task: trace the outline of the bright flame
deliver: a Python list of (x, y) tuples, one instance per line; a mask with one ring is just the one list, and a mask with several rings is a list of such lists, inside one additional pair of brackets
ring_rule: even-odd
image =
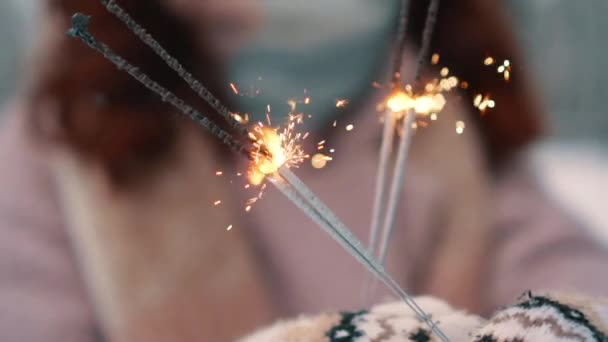
[(261, 123), (255, 125), (249, 135), (254, 147), (251, 153), (251, 161), (247, 176), (251, 185), (258, 185), (262, 183), (266, 176), (275, 174), (282, 167), (296, 167), (303, 162), (303, 160), (310, 157), (304, 153), (300, 143), (304, 135), (300, 133), (295, 133), (295, 125), (302, 123), (302, 115), (290, 114), (288, 123), (282, 130), (265, 126)]
[(416, 113), (429, 113), (433, 107), (433, 99), (429, 96), (422, 96), (415, 99), (414, 109)]
[(409, 95), (404, 92), (398, 92), (390, 97), (387, 102), (387, 106), (395, 113), (406, 111), (414, 106), (414, 101)]
[(390, 110), (401, 115), (406, 111), (412, 109), (418, 114), (427, 115), (439, 112), (443, 109), (446, 103), (444, 95), (436, 91), (436, 89), (432, 87), (431, 92), (415, 97), (403, 92), (399, 92), (395, 94), (388, 99), (387, 104)]
[[(264, 180), (265, 176), (276, 173), (280, 167), (284, 164), (287, 158), (283, 149), (281, 138), (277, 131), (271, 128), (263, 127), (257, 131), (259, 137), (256, 143), (259, 144), (259, 151), (255, 152), (255, 156), (251, 167), (248, 174), (248, 178), (251, 184), (258, 185)], [(262, 149), (266, 150), (263, 154)]]

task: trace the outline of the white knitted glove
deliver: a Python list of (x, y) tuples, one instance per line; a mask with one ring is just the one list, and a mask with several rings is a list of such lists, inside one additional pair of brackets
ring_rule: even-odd
[[(375, 306), (370, 310), (357, 313), (329, 313), (311, 317), (302, 316), (293, 320), (279, 322), (269, 328), (265, 329), (242, 340), (241, 342), (268, 342), (272, 341), (291, 342), (345, 342), (350, 341), (365, 342), (429, 341), (429, 331), (425, 324), (419, 321), (414, 313), (404, 304), (400, 302), (394, 302)], [(432, 297), (417, 297), (416, 302), (428, 312), (432, 313), (432, 319), (439, 322), (440, 328), (455, 341), (465, 341), (470, 339), (469, 332), (481, 326), (482, 319), (453, 309), (445, 303)]]
[[(606, 333), (608, 325), (608, 301), (600, 299), (558, 295), (535, 296), (530, 293), (518, 303), (510, 307), (500, 310), (488, 321), (476, 316), (455, 310), (440, 300), (429, 297), (419, 297), (415, 300), (428, 312), (451, 341), (460, 342), (516, 342), (549, 341), (591, 341), (608, 342)], [(419, 321), (411, 310), (400, 301), (376, 306), (368, 311), (353, 313), (328, 313), (310, 317), (302, 316), (293, 320), (279, 322), (248, 337), (239, 342), (400, 342), (413, 341), (422, 342), (437, 341), (436, 337), (431, 334), (425, 324)]]

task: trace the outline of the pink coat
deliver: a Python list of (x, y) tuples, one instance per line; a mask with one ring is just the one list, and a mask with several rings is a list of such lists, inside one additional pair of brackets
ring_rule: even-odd
[[(497, 175), (491, 175), (483, 168), (473, 129), (468, 129), (462, 137), (453, 133), (453, 120), (459, 117), (456, 110), (448, 111), (444, 119), (438, 121), (436, 133), (420, 131), (413, 149), (395, 233), (387, 262), (387, 269), (409, 292), (435, 294), (483, 314), (507, 303), (529, 288), (584, 292), (588, 295), (608, 295), (608, 252), (588, 237), (586, 231), (561, 212), (542, 192), (521, 162), (514, 163)], [(129, 302), (133, 293), (122, 289), (145, 279), (120, 270), (121, 262), (106, 261), (119, 254), (124, 264), (139, 255), (154, 256), (154, 262), (132, 263), (152, 268), (170, 268), (157, 273), (180, 279), (179, 266), (167, 266), (174, 254), (190, 249), (196, 254), (202, 248), (193, 235), (179, 245), (166, 249), (174, 252), (157, 258), (154, 254), (168, 238), (154, 240), (155, 222), (148, 222), (150, 230), (139, 233), (148, 244), (155, 247), (152, 251), (135, 243), (112, 249), (117, 242), (130, 241), (128, 237), (110, 241), (102, 234), (93, 238), (79, 230), (79, 219), (72, 216), (69, 187), (56, 170), (47, 150), (36, 144), (26, 131), (22, 112), (15, 106), (3, 124), (0, 139), (0, 341), (95, 341), (103, 326), (110, 330), (120, 325), (118, 311), (129, 311), (123, 317), (132, 318), (138, 315), (120, 303)], [(216, 304), (194, 294), (177, 304), (177, 311), (198, 312), (188, 306), (204, 307), (219, 325), (235, 326), (234, 337), (279, 316), (361, 307), (360, 289), (368, 276), (362, 268), (306, 217), (273, 189), (269, 189), (248, 215), (240, 209), (247, 196), (239, 190), (227, 195), (237, 209), (227, 216), (231, 221), (215, 220), (207, 199), (197, 204), (203, 211), (182, 219), (201, 226), (187, 234), (201, 234), (202, 242), (210, 231), (221, 232), (220, 237), (242, 236), (249, 251), (242, 260), (250, 266), (234, 272), (254, 274), (244, 287), (243, 305), (216, 310)], [(327, 146), (336, 149), (335, 159), (323, 171), (304, 167), (295, 171), (354, 231), (365, 242), (367, 238), (375, 173), (379, 125), (372, 116), (356, 121), (353, 133), (342, 130)], [(178, 186), (182, 182), (195, 182), (187, 175), (199, 172), (193, 161), (170, 168), (170, 180)], [(135, 217), (162, 214), (167, 202), (160, 200), (148, 205), (146, 200), (128, 202), (138, 209)], [(247, 320), (259, 314), (262, 301), (273, 308), (253, 325), (238, 325), (237, 319)], [(202, 277), (195, 277), (189, 290), (208, 287), (213, 275), (201, 269)], [(133, 213), (112, 213), (113, 199), (106, 210), (107, 222), (132, 222), (116, 219)], [(192, 193), (184, 194), (189, 202), (201, 195), (196, 184), (184, 184)], [(157, 291), (169, 293), (172, 286), (181, 290), (182, 281), (169, 282)], [(239, 250), (231, 245), (222, 250), (239, 255)], [(180, 227), (171, 225), (170, 230), (172, 235), (180, 235)], [(260, 285), (264, 288), (247, 296), (247, 290)], [(228, 337), (202, 337), (197, 340), (224, 340)], [(96, 197), (94, 190), (76, 198)], [(226, 222), (235, 224), (231, 232), (225, 232)], [(75, 174), (87, 172), (86, 167), (76, 168)], [(188, 276), (197, 272), (196, 261)], [(260, 303), (246, 298), (260, 296)]]

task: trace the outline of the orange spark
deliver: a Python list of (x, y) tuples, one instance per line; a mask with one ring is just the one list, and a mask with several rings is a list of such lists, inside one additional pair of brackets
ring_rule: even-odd
[(232, 90), (235, 94), (239, 94), (239, 92), (235, 84), (234, 83), (230, 83), (230, 86)]

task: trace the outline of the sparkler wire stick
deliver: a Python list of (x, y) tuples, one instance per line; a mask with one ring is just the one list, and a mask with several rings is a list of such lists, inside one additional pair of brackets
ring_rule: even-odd
[(66, 34), (71, 37), (78, 38), (90, 47), (102, 55), (116, 66), (119, 70), (123, 70), (147, 88), (161, 97), (164, 102), (168, 102), (180, 111), (184, 115), (188, 117), (206, 129), (214, 136), (219, 139), (233, 151), (241, 153), (245, 152), (242, 144), (225, 131), (203, 114), (187, 104), (184, 101), (152, 79), (138, 68), (134, 66), (117, 54), (109, 47), (105, 44), (96, 40), (92, 34), (88, 31), (88, 25), (90, 21), (90, 17), (80, 13), (76, 13), (72, 19), (72, 26)]
[[(397, 159), (394, 167), (391, 184), (389, 188), (389, 195), (385, 210), (385, 214), (382, 229), (382, 236), (377, 256), (380, 263), (384, 264), (392, 234), (401, 192), (405, 178), (406, 165), (413, 134), (413, 124), (415, 121), (416, 113), (410, 108), (403, 119), (402, 134), (397, 153)], [(430, 54), (431, 42), (439, 7), (439, 0), (431, 0), (428, 9), (423, 31), (422, 44), (417, 57), (417, 62), (415, 74), (415, 82), (419, 83), (422, 73), (423, 67)], [(398, 38), (404, 39), (407, 22), (406, 13), (402, 7)], [(370, 295), (364, 295), (365, 300), (369, 300), (374, 297), (376, 288), (376, 283), (372, 281), (372, 285), (366, 284), (364, 288), (365, 293), (369, 289)], [(393, 83), (393, 87), (398, 87), (400, 74), (400, 69), (394, 70)], [(401, 68), (401, 64), (403, 60), (403, 56), (398, 56), (399, 60), (394, 63), (395, 67)], [(372, 227), (370, 234), (377, 234), (378, 228)], [(402, 0), (402, 6), (405, 6), (405, 0)], [(399, 45), (400, 50), (404, 48), (404, 46)], [(375, 242), (375, 237), (369, 240)], [(375, 206), (373, 210), (378, 210)]]
[[(382, 235), (378, 252), (378, 259), (382, 265), (385, 260), (388, 248), (388, 244), (390, 240), (394, 225), (398, 203), (405, 177), (405, 170), (409, 153), (409, 148), (414, 133), (412, 127), (415, 120), (416, 114), (414, 110), (410, 108), (403, 120), (403, 134), (400, 140), (394, 170), (392, 182), (389, 195)], [(405, 127), (411, 127), (408, 129)]]
[[(393, 143), (395, 126), (396, 124), (395, 115), (390, 108), (386, 108), (384, 118), (382, 138), (381, 142), (376, 180), (369, 233), (368, 246), (370, 253), (374, 254), (378, 238), (380, 227), (383, 223), (381, 215), (384, 209), (386, 193), (387, 183), (389, 176), (389, 162), (393, 152)], [(395, 51), (393, 55), (393, 63), (391, 71), (391, 85), (393, 92), (400, 87), (401, 70), (404, 62), (404, 52), (406, 43), (407, 23), (407, 9), (409, 0), (401, 0), (400, 5), (399, 18), (396, 36), (395, 37)], [(361, 296), (364, 305), (368, 305), (375, 291), (376, 282), (373, 282), (373, 278), (367, 278), (362, 289)]]
[[(414, 132), (413, 125), (415, 121), (416, 114), (414, 110), (410, 109), (404, 119), (402, 127), (403, 132), (400, 141), (397, 159), (394, 169), (392, 182), (390, 188), (389, 199), (387, 205), (385, 219), (383, 229), (383, 236), (380, 243), (379, 254), (379, 260), (382, 264), (385, 258), (392, 233), (397, 210), (404, 181), (408, 154)], [(415, 80), (418, 84), (422, 75), (422, 70), (426, 60), (428, 59), (430, 52), (432, 36), (437, 17), (440, 0), (431, 0), (426, 17), (422, 40), (422, 45), (417, 60)]]
[[(394, 113), (387, 107), (384, 117), (384, 121), (382, 138), (379, 156), (379, 162), (376, 177), (376, 184), (374, 194), (374, 199), (370, 227), (368, 245), (369, 251), (373, 254), (375, 249), (378, 233), (381, 223), (381, 214), (383, 207), (387, 180), (389, 175), (388, 163), (392, 154), (395, 124)], [(395, 41), (396, 49), (393, 56), (393, 64), (391, 72), (392, 84), (393, 91), (398, 88), (404, 57), (403, 58), (406, 40), (407, 20), (407, 8), (408, 0), (401, 0), (398, 26)], [(364, 295), (367, 291), (367, 286), (365, 286), (363, 291)]]
[[(283, 182), (270, 177), (271, 181), (279, 190), (318, 224), (350, 254), (376, 276), (414, 311), (420, 320), (424, 321), (429, 327), (443, 341), (449, 341), (437, 325), (397, 283), (386, 272), (383, 268), (365, 249), (362, 244), (342, 222), (314, 194), (300, 179), (284, 166), (280, 170), (280, 174), (287, 182)], [(183, 114), (209, 131), (234, 151), (246, 153), (244, 146), (201, 113), (190, 106), (174, 94), (157, 83), (144, 73), (117, 54), (109, 47), (95, 38), (87, 29), (91, 17), (78, 13), (73, 16), (71, 29), (66, 32), (69, 36), (80, 39), (86, 44), (109, 60), (120, 70), (124, 70), (131, 76), (152, 91), (160, 96), (162, 100), (171, 104)]]
[(381, 215), (385, 194), (388, 175), (388, 166), (392, 150), (395, 126), (395, 120), (394, 113), (387, 107), (384, 117), (384, 122), (378, 169), (376, 177), (376, 185), (374, 195), (371, 224), (369, 234), (368, 249), (373, 255), (375, 248), (376, 242), (378, 235), (378, 231), (381, 224)]
[(198, 80), (188, 71), (186, 70), (180, 62), (166, 51), (159, 42), (140, 25), (121, 7), (113, 0), (100, 0), (107, 10), (117, 18), (145, 44), (151, 48), (156, 54), (188, 84), (193, 91), (194, 91), (215, 110), (234, 128), (242, 135), (247, 135), (247, 127), (243, 125), (233, 117), (231, 112)]

